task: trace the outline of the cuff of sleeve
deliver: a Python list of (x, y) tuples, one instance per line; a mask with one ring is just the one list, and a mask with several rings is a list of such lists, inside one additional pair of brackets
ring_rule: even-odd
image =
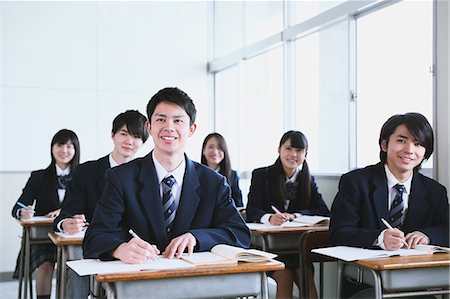
[(268, 214), (270, 213), (266, 214), (265, 214), (261, 217), (260, 222), (266, 224), (270, 224), (269, 219), (272, 214)]
[(386, 248), (384, 244), (384, 234), (386, 230), (386, 229), (384, 230), (380, 233), (378, 237), (375, 241), (374, 243), (375, 243), (374, 245), (378, 246), (385, 250), (386, 250)]
[(58, 222), (56, 227), (59, 232), (64, 232), (63, 227), (62, 229), (62, 224), (65, 219), (62, 220)]

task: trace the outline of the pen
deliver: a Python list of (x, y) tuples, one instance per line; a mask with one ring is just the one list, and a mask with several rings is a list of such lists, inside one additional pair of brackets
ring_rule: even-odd
[(132, 229), (128, 229), (130, 230), (128, 231), (134, 238), (141, 239)]
[[(381, 218), (381, 220), (385, 226), (389, 229), (395, 229), (383, 218)], [(402, 242), (407, 246), (408, 246), (408, 243), (406, 241)]]
[(271, 205), (272, 210), (276, 213), (281, 215), (285, 220), (287, 220), (289, 219), (286, 219), (286, 216), (278, 210), (275, 206)]
[[(130, 228), (128, 232), (135, 238), (143, 240), (131, 229)], [(159, 260), (161, 259), (160, 256), (156, 255), (156, 259)]]
[(28, 210), (35, 210), (31, 208), (20, 202), (15, 203), (19, 206)]
[(36, 203), (36, 199), (35, 198), (32, 205), (32, 209), (35, 210)]

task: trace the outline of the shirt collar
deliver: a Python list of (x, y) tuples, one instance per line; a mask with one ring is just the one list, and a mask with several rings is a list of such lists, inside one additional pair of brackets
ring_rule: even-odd
[(184, 174), (185, 173), (186, 163), (184, 156), (183, 159), (179, 166), (171, 172), (168, 172), (155, 157), (154, 151), (152, 151), (152, 156), (158, 178), (158, 182), (161, 183), (162, 180), (166, 177), (170, 175), (173, 175), (177, 184), (180, 186), (182, 186)]
[(384, 166), (386, 174), (387, 180), (388, 190), (391, 190), (396, 184), (400, 184), (404, 185), (405, 189), (405, 193), (410, 194), (410, 191), (413, 174), (404, 182), (399, 182), (397, 179), (389, 169), (386, 163)]
[(63, 170), (56, 164), (55, 163), (56, 169), (56, 175), (58, 176), (65, 175), (69, 175), (70, 173), (70, 166)]
[(119, 165), (119, 163), (117, 163), (114, 159), (112, 155), (112, 153), (110, 153), (109, 156), (109, 163), (111, 168), (115, 167)]
[(302, 164), (298, 166), (294, 174), (291, 178), (287, 178), (286, 176), (286, 182), (289, 181), (293, 182), (294, 184), (296, 181), (298, 176), (302, 169), (303, 165), (303, 162)]

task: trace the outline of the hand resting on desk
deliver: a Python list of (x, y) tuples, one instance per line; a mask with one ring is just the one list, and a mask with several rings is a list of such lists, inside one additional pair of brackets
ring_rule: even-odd
[(77, 214), (72, 217), (64, 219), (61, 225), (62, 228), (65, 233), (70, 234), (75, 234), (82, 231), (85, 228), (86, 224), (86, 219), (84, 214)]
[(408, 248), (413, 248), (413, 250), (416, 246), (417, 245), (426, 245), (430, 243), (428, 236), (423, 233), (419, 231), (413, 231), (415, 232), (408, 233), (406, 236), (406, 241), (408, 244)]
[(397, 250), (405, 246), (408, 249), (413, 249), (419, 244), (424, 245), (429, 244), (429, 239), (426, 235), (419, 231), (415, 231), (407, 234), (406, 238), (401, 230), (394, 228), (396, 229), (386, 229), (384, 233), (384, 245), (387, 250)]
[(196, 240), (194, 236), (190, 233), (188, 232), (171, 240), (171, 241), (164, 251), (163, 253), (163, 257), (167, 258), (171, 258), (176, 257), (176, 258), (180, 258), (187, 247), (188, 256), (192, 255), (194, 248), (196, 244)]

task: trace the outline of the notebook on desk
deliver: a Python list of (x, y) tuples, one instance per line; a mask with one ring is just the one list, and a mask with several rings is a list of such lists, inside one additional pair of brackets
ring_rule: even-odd
[[(389, 250), (373, 249), (369, 249), (346, 246), (338, 246), (314, 249), (310, 251), (312, 252), (332, 257), (338, 259), (346, 261), (354, 261), (362, 259), (378, 258), (394, 256), (408, 256), (417, 255), (432, 254), (436, 252), (438, 246), (428, 245), (420, 245), (414, 249), (402, 249), (390, 251)], [(439, 252), (448, 252), (448, 247), (447, 251), (442, 251), (443, 249)]]

